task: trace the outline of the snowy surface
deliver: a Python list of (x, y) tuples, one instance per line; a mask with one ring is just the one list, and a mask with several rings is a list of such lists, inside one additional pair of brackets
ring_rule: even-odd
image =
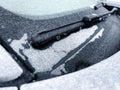
[(34, 18), (34, 19), (38, 19), (42, 17), (46, 18), (49, 17), (53, 17), (53, 14), (57, 14), (55, 15), (58, 16), (61, 14), (59, 13), (69, 14), (69, 12), (78, 10), (79, 9), (83, 8), (88, 7), (96, 3), (95, 1), (97, 0), (0, 0), (0, 6), (4, 7), (4, 8), (9, 10), (13, 12), (29, 18), (32, 18), (33, 19), (33, 16), (37, 16), (35, 17)]
[(24, 49), (23, 45), (27, 43), (27, 38), (28, 38), (27, 34), (24, 34), (22, 38), (19, 40), (13, 40), (13, 41), (10, 39), (6, 40), (12, 42), (10, 45), (12, 48), (13, 46), (13, 48), (21, 57), (25, 59), (23, 55), (21, 55), (20, 50), (24, 50)]
[(66, 38), (56, 42), (51, 46), (48, 48), (44, 50), (36, 50), (31, 47), (29, 48), (31, 49), (25, 49), (22, 45), (28, 42), (26, 42), (27, 38), (27, 36), (25, 33), (24, 36), (19, 40), (13, 40), (10, 45), (11, 45), (12, 48), (21, 55), (21, 52), (20, 54), (19, 50), (23, 50), (22, 51), (25, 57), (26, 56), (27, 56), (29, 61), (36, 70), (36, 72), (43, 72), (52, 70), (52, 67), (56, 64), (64, 57), (72, 50), (74, 50), (76, 48), (88, 39), (98, 28), (96, 25), (92, 27), (87, 29), (84, 29), (72, 34)]
[(105, 60), (88, 68), (72, 73), (62, 76), (52, 79), (41, 81), (33, 83), (23, 85), (21, 88), (21, 90), (40, 90), (38, 89), (43, 90), (120, 90), (120, 71), (119, 73), (120, 67), (120, 51), (117, 53)]
[(18, 90), (17, 87), (2, 87), (4, 88), (0, 88), (0, 90)]
[(3, 82), (12, 80), (17, 78), (21, 75), (23, 71), (22, 70), (18, 65), (6, 51), (0, 44), (0, 82)]

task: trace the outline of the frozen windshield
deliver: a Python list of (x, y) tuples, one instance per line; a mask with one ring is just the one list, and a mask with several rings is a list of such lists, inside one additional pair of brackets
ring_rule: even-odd
[(17, 14), (30, 17), (31, 15), (31, 17), (34, 16), (39, 17), (37, 16), (41, 17), (44, 16), (42, 17), (53, 15), (70, 12), (73, 11), (71, 12), (78, 10), (82, 8), (88, 7), (94, 5), (96, 2), (96, 0), (0, 0), (0, 6), (1, 6), (6, 9)]

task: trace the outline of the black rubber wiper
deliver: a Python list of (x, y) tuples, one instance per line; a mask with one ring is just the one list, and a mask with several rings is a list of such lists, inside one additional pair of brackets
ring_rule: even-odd
[(99, 22), (103, 21), (110, 15), (115, 14), (113, 13), (117, 12), (118, 9), (117, 8), (113, 8), (112, 10), (102, 15), (97, 15), (99, 16), (95, 15), (97, 16), (92, 15), (90, 16), (86, 16), (80, 21), (69, 24), (66, 25), (58, 28), (52, 29), (52, 30), (41, 33), (39, 33), (35, 36), (31, 38), (30, 42), (33, 47), (38, 49), (42, 47), (44, 45), (50, 42), (54, 41), (59, 40), (64, 37), (69, 35), (71, 33), (78, 31), (82, 28), (90, 27), (91, 26)]

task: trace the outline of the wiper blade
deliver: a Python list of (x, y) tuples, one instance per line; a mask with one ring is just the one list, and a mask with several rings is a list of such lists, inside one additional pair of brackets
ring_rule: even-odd
[(66, 25), (61, 27), (57, 28), (41, 33), (39, 33), (35, 36), (31, 38), (30, 42), (33, 47), (38, 49), (42, 47), (44, 45), (53, 41), (59, 40), (64, 37), (67, 36), (72, 33), (78, 31), (82, 28), (90, 27), (91, 26), (95, 24), (96, 23), (103, 21), (110, 15), (115, 14), (118, 10), (117, 8), (113, 8), (112, 10), (104, 14), (96, 16), (92, 15), (90, 16), (86, 16), (81, 20), (77, 22), (69, 24)]

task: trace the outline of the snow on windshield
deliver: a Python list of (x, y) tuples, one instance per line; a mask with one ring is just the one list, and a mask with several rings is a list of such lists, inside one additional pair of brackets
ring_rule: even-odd
[(30, 16), (43, 16), (57, 14), (68, 12), (69, 12), (80, 9), (80, 8), (84, 8), (95, 4), (96, 0), (0, 0), (0, 6), (1, 6), (8, 10), (18, 14), (20, 15), (27, 16), (27, 15)]

